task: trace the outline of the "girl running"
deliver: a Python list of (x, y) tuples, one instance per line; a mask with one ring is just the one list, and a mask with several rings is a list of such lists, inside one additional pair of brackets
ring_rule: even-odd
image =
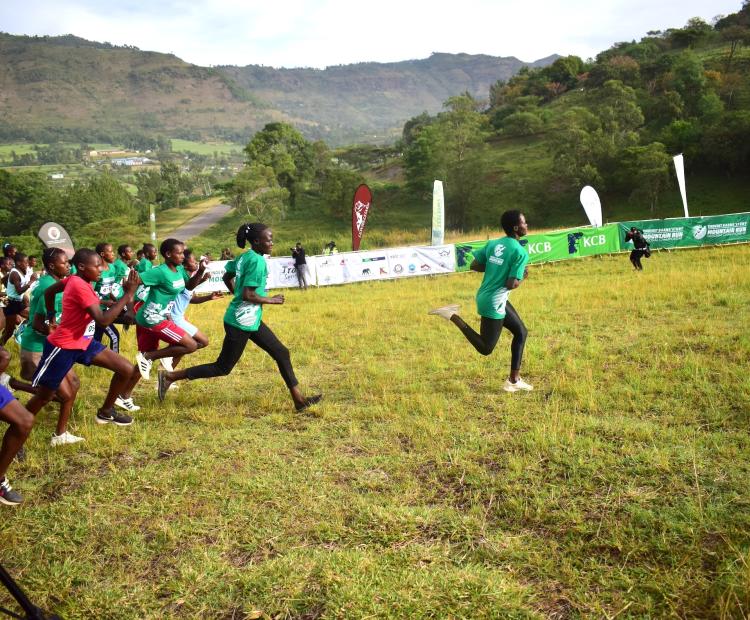
[(163, 402), (170, 384), (183, 379), (197, 379), (228, 375), (240, 359), (249, 339), (276, 360), (281, 375), (289, 390), (296, 410), (301, 411), (319, 402), (322, 398), (321, 394), (305, 397), (300, 389), (292, 367), (289, 351), (262, 320), (263, 306), (267, 304), (279, 305), (284, 303), (284, 295), (266, 296), (267, 267), (264, 255), (271, 254), (273, 246), (273, 236), (270, 228), (260, 223), (242, 225), (237, 232), (237, 245), (243, 249), (249, 241), (251, 249), (235, 260), (227, 263), (224, 281), (230, 291), (234, 296), (228, 307), (224, 317), (225, 336), (220, 354), (215, 362), (172, 372), (160, 370), (158, 374), (158, 396)]
[(8, 303), (3, 310), (6, 323), (0, 341), (0, 346), (4, 345), (14, 332), (18, 322), (28, 317), (28, 309), (24, 294), (37, 279), (35, 274), (28, 272), (28, 260), (26, 255), (22, 253), (16, 253), (14, 257), (15, 265), (8, 275), (7, 289)]
[[(21, 337), (20, 374), (23, 379), (31, 382), (41, 359), (49, 329), (45, 319), (46, 315), (45, 296), (46, 289), (68, 276), (70, 269), (66, 253), (61, 248), (47, 248), (41, 257), (46, 270), (33, 292), (30, 307), (30, 320), (31, 326), (24, 331)], [(60, 403), (60, 410), (56, 431), (51, 440), (52, 447), (85, 441), (82, 437), (78, 437), (67, 431), (67, 426), (80, 385), (80, 381), (72, 367), (62, 380), (57, 390), (57, 399)], [(55, 295), (55, 322), (59, 322), (62, 312), (62, 293)]]
[[(132, 424), (132, 417), (118, 413), (113, 408), (117, 396), (122, 392), (131, 375), (132, 366), (127, 359), (105, 347), (93, 339), (94, 322), (107, 326), (117, 317), (124, 306), (131, 301), (140, 279), (134, 271), (130, 273), (124, 287), (124, 293), (121, 299), (105, 312), (100, 308), (100, 301), (92, 286), (102, 272), (102, 260), (94, 250), (84, 248), (77, 251), (72, 260), (77, 273), (50, 286), (45, 291), (44, 296), (50, 333), (44, 345), (44, 350), (33, 380), (33, 386), (39, 388), (37, 393), (27, 404), (27, 409), (34, 415), (50, 401), (74, 363), (103, 367), (113, 372), (108, 392), (103, 404), (96, 414), (96, 422), (100, 424), (114, 423), (120, 427)], [(62, 314), (58, 327), (55, 317), (54, 302), (56, 294), (63, 291)]]
[(510, 375), (502, 387), (506, 392), (529, 391), (534, 388), (520, 377), (521, 362), (527, 334), (527, 329), (508, 299), (510, 292), (519, 286), (522, 279), (527, 276), (528, 254), (518, 240), (528, 233), (525, 217), (519, 210), (505, 211), (501, 217), (501, 225), (507, 237), (489, 241), (484, 247), (475, 253), (470, 269), (485, 274), (476, 296), (477, 309), (481, 319), (479, 334), (468, 326), (458, 314), (459, 305), (451, 305), (431, 310), (429, 314), (438, 315), (455, 324), (479, 353), (485, 356), (491, 355), (498, 341), (502, 328), (506, 327), (512, 334)]
[[(106, 311), (121, 294), (121, 286), (117, 278), (117, 273), (114, 267), (115, 258), (113, 247), (110, 243), (98, 243), (95, 250), (102, 260), (103, 271), (93, 288), (102, 302), (102, 310)], [(104, 335), (108, 337), (110, 344), (110, 349), (116, 353), (120, 352), (120, 335), (114, 323), (106, 326), (97, 325), (94, 334), (94, 340), (101, 342)]]
[[(198, 348), (198, 344), (194, 338), (168, 318), (169, 311), (175, 299), (186, 286), (192, 289), (200, 283), (205, 271), (205, 264), (201, 264), (195, 274), (189, 279), (183, 266), (184, 258), (184, 244), (178, 240), (170, 238), (163, 241), (160, 248), (165, 263), (157, 267), (141, 273), (141, 281), (148, 289), (147, 297), (136, 314), (136, 320), (138, 351), (131, 378), (121, 395), (123, 401), (132, 401), (132, 391), (141, 377), (148, 380), (153, 360), (181, 356), (192, 353)], [(162, 349), (158, 348), (160, 339), (168, 345)]]

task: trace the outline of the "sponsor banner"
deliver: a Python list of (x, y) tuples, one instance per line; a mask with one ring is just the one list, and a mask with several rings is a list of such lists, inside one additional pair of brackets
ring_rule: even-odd
[(270, 258), (266, 257), (267, 264), (268, 268), (267, 289), (287, 288), (298, 286), (297, 268), (292, 257), (284, 257)]
[(366, 184), (362, 184), (357, 187), (353, 198), (352, 217), (352, 247), (354, 251), (359, 250), (367, 218), (372, 201), (372, 192)]
[(214, 292), (229, 292), (223, 282), (223, 276), (225, 272), (225, 267), (228, 261), (210, 261), (207, 265), (206, 269), (210, 275), (208, 280), (207, 280), (196, 287), (195, 292), (198, 294)]
[(316, 283), (319, 286), (342, 284), (349, 280), (344, 279), (345, 268), (346, 262), (344, 256), (344, 252), (332, 255), (308, 257), (308, 266), (310, 267), (314, 260), (314, 266), (317, 277)]
[(633, 250), (633, 243), (624, 241), (625, 232), (634, 226), (643, 231), (644, 236), (649, 243), (652, 249), (665, 248), (690, 247), (728, 243), (745, 242), (750, 241), (750, 213), (739, 213), (741, 214), (685, 218), (676, 218), (664, 220), (653, 220), (622, 222), (618, 224), (620, 241), (622, 250)]
[[(564, 260), (607, 253), (615, 253), (620, 251), (621, 244), (617, 225), (611, 224), (596, 228), (586, 227), (549, 233), (528, 235), (520, 240), (521, 244), (526, 248), (529, 254), (529, 262), (534, 263)], [(486, 245), (487, 241), (478, 241), (455, 244), (456, 260), (456, 271), (468, 271), (473, 260), (475, 251)]]
[(369, 251), (354, 253), (346, 253), (344, 256), (345, 261), (343, 267), (345, 282), (356, 282), (389, 278), (390, 274), (389, 263), (386, 250), (379, 251)]
[(69, 259), (73, 257), (75, 250), (71, 237), (62, 226), (54, 222), (47, 222), (42, 226), (38, 232), (38, 236), (46, 248), (59, 248), (64, 250)]
[(433, 188), (433, 201), (432, 222), (431, 245), (436, 246), (444, 244), (444, 194), (442, 181), (435, 180)]
[(388, 256), (391, 276), (396, 278), (403, 277), (444, 273), (451, 273), (455, 271), (455, 247), (451, 245), (438, 245), (440, 246), (399, 248), (388, 250)]

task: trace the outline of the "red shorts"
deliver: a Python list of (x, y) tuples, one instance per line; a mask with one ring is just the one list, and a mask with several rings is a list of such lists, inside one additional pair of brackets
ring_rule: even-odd
[(174, 323), (170, 320), (166, 320), (148, 329), (139, 325), (136, 326), (137, 338), (137, 343), (139, 352), (146, 352), (158, 350), (160, 340), (172, 344), (179, 343), (182, 338), (186, 335), (186, 331)]

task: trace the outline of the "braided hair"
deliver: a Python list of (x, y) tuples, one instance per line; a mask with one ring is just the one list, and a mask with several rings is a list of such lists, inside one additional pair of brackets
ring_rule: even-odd
[(45, 269), (49, 271), (53, 262), (54, 262), (59, 254), (65, 254), (64, 250), (58, 247), (53, 247), (44, 249), (42, 256), (42, 262)]
[(237, 246), (240, 248), (245, 248), (248, 240), (252, 246), (252, 243), (259, 240), (262, 233), (270, 227), (262, 223), (245, 223), (239, 227), (236, 237)]

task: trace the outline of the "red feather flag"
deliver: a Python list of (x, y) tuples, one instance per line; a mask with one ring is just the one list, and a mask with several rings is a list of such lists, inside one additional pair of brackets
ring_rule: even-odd
[(352, 249), (355, 251), (359, 250), (367, 218), (372, 201), (372, 192), (366, 184), (361, 184), (356, 190), (353, 197), (352, 218)]

